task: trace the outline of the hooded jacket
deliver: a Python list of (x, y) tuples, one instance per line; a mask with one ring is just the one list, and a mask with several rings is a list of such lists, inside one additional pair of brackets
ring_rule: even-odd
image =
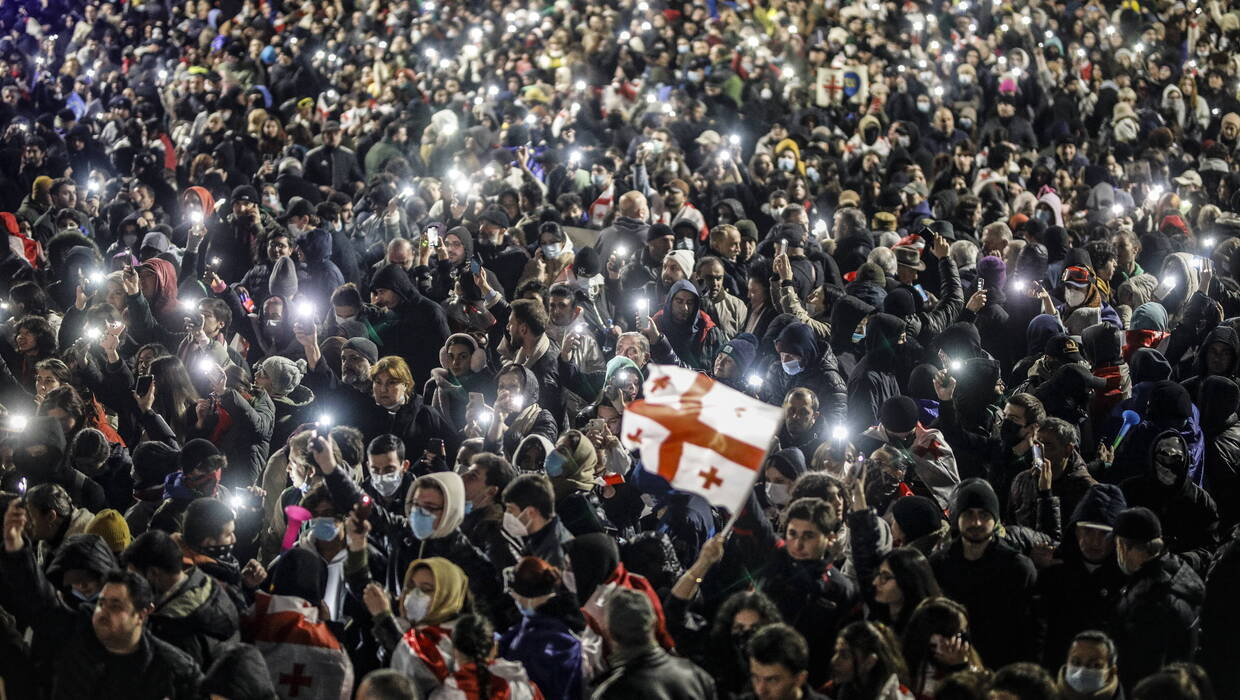
[(332, 234), (321, 228), (315, 228), (306, 234), (297, 245), (304, 259), (298, 270), (298, 292), (312, 300), (321, 307), (327, 306), (334, 291), (345, 283), (344, 276), (340, 269), (331, 259), (333, 249)]
[[(1129, 507), (1143, 506), (1153, 511), (1159, 518), (1167, 551), (1178, 555), (1200, 572), (1204, 573), (1219, 541), (1219, 517), (1216, 502), (1206, 491), (1189, 480), (1189, 464), (1187, 444), (1178, 431), (1169, 430), (1159, 433), (1149, 446), (1148, 466), (1144, 474), (1129, 479), (1120, 484)], [(1157, 444), (1164, 439), (1175, 439), (1184, 450), (1185, 458), (1173, 467), (1173, 482), (1167, 483), (1159, 479), (1159, 471), (1153, 455)]]
[[(701, 308), (701, 297), (696, 287), (687, 280), (680, 280), (674, 284), (668, 293), (663, 308), (653, 316), (653, 320), (661, 332), (666, 335), (677, 357), (689, 368), (708, 372), (712, 367), (716, 356), (725, 342), (722, 331)], [(689, 321), (677, 321), (672, 310), (674, 297), (681, 291), (692, 293), (694, 300)]]
[(1111, 324), (1099, 323), (1085, 329), (1082, 335), (1082, 351), (1093, 367), (1093, 375), (1105, 380), (1107, 384), (1102, 390), (1095, 392), (1090, 408), (1090, 413), (1092, 425), (1102, 425), (1106, 417), (1119, 402), (1131, 396), (1132, 384), (1128, 365), (1122, 360), (1122, 333)]
[(850, 374), (847, 386), (848, 427), (856, 433), (877, 424), (881, 406), (887, 399), (900, 394), (900, 386), (897, 377), (898, 366), (899, 340), (905, 329), (904, 321), (890, 314), (880, 313), (870, 317), (864, 340), (865, 354)]
[(1226, 371), (1217, 374), (1235, 380), (1237, 373), (1237, 366), (1240, 361), (1240, 336), (1233, 327), (1223, 324), (1214, 328), (1200, 344), (1194, 363), (1195, 375), (1184, 380), (1180, 383), (1188, 392), (1198, 406), (1202, 406), (1199, 394), (1204, 380), (1213, 374), (1208, 369), (1208, 356), (1210, 345), (1221, 344), (1231, 356), (1231, 361)]
[(1136, 385), (1132, 399), (1117, 406), (1116, 410), (1132, 409), (1141, 416), (1142, 421), (1130, 430), (1115, 455), (1115, 461), (1102, 480), (1119, 484), (1125, 479), (1145, 472), (1150, 464), (1151, 446), (1164, 431), (1174, 430), (1187, 442), (1189, 461), (1187, 474), (1190, 481), (1199, 485), (1203, 482), (1204, 441), (1199, 422), (1199, 412), (1182, 386), (1170, 380), (1160, 380)]
[(378, 269), (371, 283), (371, 290), (381, 288), (390, 290), (402, 298), (402, 302), (387, 312), (378, 323), (376, 329), (379, 335), (381, 355), (399, 355), (408, 362), (416, 385), (421, 386), (429, 377), (433, 369), (439, 365), (438, 352), (450, 334), (445, 313), (442, 307), (422, 295), (416, 288), (405, 271), (400, 266), (389, 264)]
[(846, 419), (847, 407), (847, 388), (834, 354), (829, 346), (819, 346), (810, 327), (803, 323), (794, 323), (785, 327), (780, 333), (776, 342), (776, 351), (800, 356), (800, 371), (794, 375), (788, 373), (780, 364), (775, 364), (768, 370), (762, 398), (769, 403), (781, 405), (789, 392), (796, 388), (806, 388), (814, 392), (819, 402), (819, 410), (827, 425), (835, 425)]
[(1240, 415), (1236, 414), (1240, 406), (1240, 386), (1230, 379), (1215, 376), (1206, 378), (1202, 383), (1199, 402), (1202, 407), (1202, 427), (1206, 442), (1205, 470), (1203, 486), (1219, 505), (1221, 521), (1220, 532), (1230, 532), (1233, 526), (1240, 521)]

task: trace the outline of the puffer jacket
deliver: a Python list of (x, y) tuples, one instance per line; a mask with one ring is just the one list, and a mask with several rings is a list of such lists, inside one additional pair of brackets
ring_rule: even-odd
[(172, 644), (191, 656), (200, 667), (207, 667), (214, 658), (215, 650), (220, 644), (239, 639), (239, 613), (233, 602), (218, 581), (194, 566), (186, 572), (186, 579), (179, 588), (157, 604), (148, 621), (149, 630), (159, 638)]
[(1124, 662), (1120, 669), (1121, 681), (1130, 689), (1141, 679), (1176, 661), (1191, 661), (1197, 646), (1199, 613), (1205, 597), (1205, 586), (1200, 577), (1186, 562), (1173, 554), (1166, 554), (1149, 561), (1130, 576), (1112, 615), (1110, 633)]

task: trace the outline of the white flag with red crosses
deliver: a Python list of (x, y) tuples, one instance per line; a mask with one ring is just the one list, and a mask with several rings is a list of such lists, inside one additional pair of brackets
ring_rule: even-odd
[(723, 507), (735, 514), (744, 503), (763, 463), (770, 443), (782, 418), (782, 409), (756, 400), (698, 373), (674, 366), (648, 365), (649, 375), (644, 386), (645, 397), (628, 405), (625, 410), (620, 438), (627, 449), (639, 449), (644, 469), (663, 477), (676, 489), (701, 495), (714, 506)]

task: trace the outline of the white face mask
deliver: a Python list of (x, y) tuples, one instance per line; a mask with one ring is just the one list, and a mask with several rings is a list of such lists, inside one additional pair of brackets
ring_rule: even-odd
[(386, 498), (391, 498), (397, 491), (403, 479), (403, 474), (399, 471), (395, 471), (388, 474), (379, 475), (377, 474), (372, 474), (371, 479), (371, 483), (375, 490)]
[(1065, 291), (1065, 298), (1069, 306), (1077, 307), (1084, 303), (1088, 294), (1087, 290), (1080, 290), (1072, 288), (1067, 288)]
[(767, 499), (772, 505), (779, 507), (786, 505), (790, 499), (790, 492), (787, 484), (778, 484), (767, 482), (765, 488)]
[(527, 537), (529, 533), (526, 524), (522, 522), (519, 518), (511, 513), (506, 511), (502, 520), (502, 529), (509, 535), (518, 539)]
[(416, 624), (426, 617), (432, 600), (430, 596), (419, 589), (414, 589), (405, 594), (404, 601), (405, 617), (411, 623)]
[(1107, 682), (1107, 671), (1100, 669), (1092, 669), (1080, 666), (1068, 665), (1065, 671), (1065, 682), (1075, 691), (1082, 694), (1089, 694), (1097, 692), (1104, 688)]

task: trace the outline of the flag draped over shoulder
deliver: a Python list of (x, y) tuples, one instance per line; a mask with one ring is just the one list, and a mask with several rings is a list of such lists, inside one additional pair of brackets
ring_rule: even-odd
[(243, 619), (242, 631), (245, 641), (253, 644), (264, 656), (274, 687), (282, 700), (295, 698), (310, 699), (351, 698), (353, 688), (353, 671), (348, 655), (328, 626), (318, 620), (318, 608), (300, 597), (270, 594), (258, 592), (252, 609)]

